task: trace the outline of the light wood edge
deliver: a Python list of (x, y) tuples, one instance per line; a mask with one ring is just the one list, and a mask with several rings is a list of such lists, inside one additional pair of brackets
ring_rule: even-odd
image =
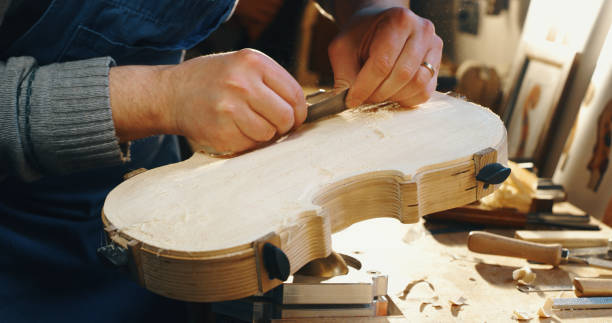
[[(262, 265), (258, 250), (263, 243), (270, 242), (282, 249), (289, 259), (292, 274), (311, 260), (328, 256), (331, 252), (331, 234), (363, 220), (381, 217), (394, 217), (405, 223), (415, 223), (424, 215), (471, 203), (495, 190), (493, 184), (486, 189), (476, 181), (476, 175), (481, 168), (492, 162), (507, 162), (498, 158), (498, 149), (487, 148), (471, 156), (423, 168), (412, 177), (404, 175), (397, 171), (383, 171), (355, 176), (329, 185), (312, 201), (321, 208), (303, 212), (289, 225), (276, 232), (272, 232), (254, 242), (222, 250), (199, 252), (189, 252), (160, 249), (141, 242), (113, 227), (102, 211), (102, 220), (109, 238), (115, 243), (129, 250), (130, 258), (130, 269), (135, 278), (143, 287), (164, 296), (185, 301), (207, 302), (237, 299), (268, 291), (283, 282), (270, 278)], [(350, 212), (350, 210), (359, 210), (359, 214)], [(505, 146), (505, 138), (500, 147)], [(379, 186), (375, 191), (371, 186)]]

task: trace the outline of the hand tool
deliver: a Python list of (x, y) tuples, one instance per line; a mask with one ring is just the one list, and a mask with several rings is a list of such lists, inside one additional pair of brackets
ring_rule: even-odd
[(597, 309), (612, 308), (612, 297), (586, 297), (582, 298), (554, 298), (552, 309), (569, 309), (573, 310), (580, 309)]
[(569, 249), (564, 248), (559, 244), (542, 244), (524, 241), (486, 232), (478, 231), (472, 231), (469, 235), (467, 244), (469, 250), (480, 253), (521, 258), (532, 261), (554, 265), (573, 263), (584, 264), (608, 269), (612, 269), (612, 261), (607, 260), (600, 255), (589, 255), (584, 258), (575, 256), (571, 254)]
[(572, 285), (545, 285), (541, 286), (527, 285), (517, 285), (518, 290), (525, 293), (536, 292), (568, 291), (574, 291), (575, 295), (579, 297), (608, 296), (612, 296), (612, 279), (606, 278), (598, 278), (574, 277)]
[(610, 232), (604, 231), (595, 232), (591, 231), (571, 230), (517, 230), (514, 235), (514, 237), (525, 241), (540, 243), (558, 243), (567, 248), (601, 247), (608, 245), (608, 242), (611, 235)]
[(534, 212), (525, 214), (513, 209), (509, 209), (505, 208), (492, 210), (478, 205), (469, 205), (461, 207), (427, 215), (424, 217), (427, 221), (436, 222), (445, 222), (449, 221), (454, 222), (481, 224), (491, 226), (497, 226), (523, 228), (529, 226), (548, 226), (566, 228), (577, 230), (585, 230), (592, 231), (601, 229), (597, 225), (589, 224), (590, 219), (588, 215), (577, 215), (566, 213)]
[(308, 108), (307, 117), (305, 122), (311, 122), (326, 116), (339, 113), (347, 109), (345, 102), (345, 98), (349, 88), (340, 88), (326, 91), (324, 90), (320, 90), (306, 96), (306, 100), (309, 105)]

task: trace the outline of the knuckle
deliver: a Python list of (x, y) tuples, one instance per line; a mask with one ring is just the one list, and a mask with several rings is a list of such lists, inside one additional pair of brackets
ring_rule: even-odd
[(391, 18), (393, 22), (397, 24), (398, 27), (403, 28), (408, 28), (413, 24), (414, 18), (410, 10), (405, 8), (395, 7), (396, 8), (392, 8), (388, 11)]
[(407, 65), (403, 65), (397, 69), (397, 75), (399, 79), (407, 81), (411, 79), (414, 75), (415, 70), (414, 69), (414, 68)]
[(243, 63), (250, 67), (257, 66), (263, 62), (264, 56), (259, 52), (252, 49), (242, 49), (236, 52), (239, 60)]
[(384, 55), (383, 55), (372, 58), (373, 62), (372, 61), (374, 72), (376, 73), (384, 76), (388, 74), (391, 70), (393, 66), (393, 64), (390, 60), (388, 56)]
[[(215, 110), (220, 116), (224, 117), (228, 117), (232, 118), (236, 113), (237, 109), (235, 105), (230, 102), (226, 101), (222, 101), (215, 105)], [(224, 131), (223, 127), (220, 131)]]
[(247, 81), (243, 79), (238, 75), (233, 75), (235, 76), (230, 76), (225, 79), (224, 82), (225, 87), (229, 89), (233, 96), (243, 97), (242, 98), (250, 96), (250, 87)]
[(433, 23), (430, 20), (423, 18), (423, 29), (426, 34), (435, 34), (435, 27)]

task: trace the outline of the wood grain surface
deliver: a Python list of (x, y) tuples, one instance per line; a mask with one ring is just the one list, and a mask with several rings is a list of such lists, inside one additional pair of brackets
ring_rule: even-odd
[(341, 230), (356, 222), (376, 217), (394, 217), (405, 223), (417, 222), (422, 215), (467, 204), (491, 192), (494, 188), (485, 189), (475, 181), (476, 173), (490, 162), (506, 163), (506, 131), (499, 118), (487, 109), (436, 93), (430, 101), (416, 108), (383, 107), (354, 109), (304, 126), (272, 145), (232, 158), (220, 159), (197, 153), (187, 161), (151, 170), (135, 176), (121, 184), (108, 195), (103, 210), (103, 221), (112, 240), (124, 246), (131, 241), (137, 241), (138, 250), (133, 252), (140, 283), (148, 289), (169, 297), (191, 301), (216, 301), (249, 296), (270, 289), (281, 282), (268, 277), (257, 247), (268, 241), (282, 249), (289, 259), (292, 274), (312, 259), (327, 256), (331, 251), (331, 233)]

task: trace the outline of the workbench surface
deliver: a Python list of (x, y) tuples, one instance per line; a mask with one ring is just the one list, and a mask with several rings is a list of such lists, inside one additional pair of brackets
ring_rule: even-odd
[[(377, 270), (389, 275), (388, 294), (407, 319), (416, 322), (514, 322), (513, 311), (530, 312), (536, 317), (528, 322), (612, 322), (612, 309), (562, 311), (554, 310), (554, 317), (547, 319), (538, 319), (536, 314), (539, 307), (543, 305), (547, 297), (575, 297), (573, 291), (557, 292), (524, 293), (517, 290), (511, 274), (515, 269), (528, 265), (527, 260), (474, 253), (468, 250), (466, 244), (468, 232), (429, 233), (422, 222), (414, 224), (401, 224), (398, 220), (385, 218), (370, 220), (356, 224), (334, 235), (332, 245), (335, 251), (354, 256), (361, 261), (365, 269)], [(590, 277), (612, 277), (612, 270), (576, 265), (564, 265), (558, 268), (548, 265), (530, 265), (537, 275), (534, 285), (571, 285), (573, 276)], [(467, 305), (450, 307), (449, 300), (455, 300), (463, 296)], [(427, 282), (414, 285), (408, 294), (404, 293), (405, 287), (421, 278)], [(512, 236), (515, 231), (507, 230), (491, 230), (491, 232)], [(612, 230), (594, 219), (599, 224), (612, 235)], [(434, 302), (437, 307), (426, 302)], [(431, 298), (437, 296), (437, 300)]]

